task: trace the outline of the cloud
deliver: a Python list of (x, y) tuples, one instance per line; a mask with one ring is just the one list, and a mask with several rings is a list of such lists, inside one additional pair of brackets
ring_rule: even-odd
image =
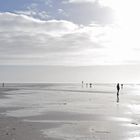
[(45, 11), (39, 11), (29, 10), (25, 10), (23, 11), (15, 11), (14, 13), (18, 14), (25, 15), (32, 17), (37, 18), (44, 20), (48, 19), (51, 17), (47, 14), (49, 13)]
[(88, 1), (82, 0), (68, 0), (70, 1), (65, 1), (64, 8), (65, 14), (66, 12), (68, 16), (64, 18), (67, 20), (69, 20), (75, 23), (79, 24), (88, 25), (92, 23), (101, 24), (99, 25), (104, 25), (113, 24), (114, 20), (114, 11), (109, 7), (101, 5), (97, 0), (96, 1), (92, 0), (86, 0)]
[(32, 34), (37, 33), (44, 33), (54, 35), (54, 36), (57, 35), (63, 34), (75, 31), (75, 30), (79, 27), (71, 22), (62, 20), (54, 20), (44, 21), (30, 17), (25, 15), (21, 15), (10, 13), (0, 13), (0, 18), (3, 20), (0, 23), (1, 31), (7, 32), (14, 31), (14, 32), (16, 31), (20, 32), (20, 31), (24, 32), (28, 32)]
[[(129, 41), (126, 42), (127, 38), (123, 42), (121, 41), (124, 36), (124, 34), (120, 32), (113, 26), (102, 26), (98, 24), (93, 23), (87, 26), (83, 25), (79, 25), (69, 21), (63, 20), (44, 20), (36, 19), (27, 15), (10, 13), (0, 13), (0, 64), (6, 64), (29, 65), (33, 64), (48, 65), (92, 65), (115, 64), (124, 64), (128, 62), (133, 62), (131, 61), (139, 62), (140, 58), (138, 53), (136, 53), (137, 47), (133, 50), (132, 46), (128, 46)], [(127, 48), (122, 48), (127, 45)]]
[(53, 20), (43, 21), (35, 18), (20, 14), (6, 13), (0, 13), (0, 64), (52, 64), (76, 65), (79, 63), (80, 59), (84, 59), (88, 61), (88, 52), (92, 51), (91, 55), (94, 57), (94, 50), (96, 54), (98, 49), (102, 49), (104, 46), (98, 42), (97, 35), (102, 34), (99, 32), (94, 34), (91, 30), (97, 27), (96, 26), (92, 27), (80, 26), (68, 21), (62, 20)]
[(49, 14), (48, 15), (48, 11), (44, 10), (41, 10), (39, 6), (39, 3), (33, 3), (29, 5), (29, 7), (28, 5), (26, 9), (22, 10), (15, 10), (14, 13), (17, 14), (26, 15), (37, 19), (46, 20), (50, 18), (51, 18)]
[(83, 25), (88, 25), (92, 23), (100, 24), (101, 25), (105, 25), (112, 24), (114, 20), (114, 12), (110, 7), (105, 5), (98, 0), (59, 0), (61, 1), (56, 0), (50, 1), (52, 0), (46, 1), (47, 0), (42, 0), (39, 2), (33, 3), (27, 6), (26, 9), (24, 8), (21, 10), (15, 11), (15, 13), (25, 14), (26, 15), (31, 16), (35, 18), (38, 18), (42, 20), (50, 20), (54, 19), (59, 20), (67, 20), (76, 24)]

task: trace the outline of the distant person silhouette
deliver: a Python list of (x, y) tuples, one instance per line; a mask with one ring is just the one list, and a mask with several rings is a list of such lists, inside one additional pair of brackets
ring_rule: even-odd
[(89, 84), (91, 89), (92, 86), (92, 83)]
[(2, 87), (4, 87), (4, 83), (2, 83)]
[(123, 84), (121, 84), (121, 89), (123, 89)]
[(117, 89), (117, 102), (119, 102), (119, 95), (120, 87), (119, 82), (116, 87)]
[(83, 89), (84, 82), (83, 80), (82, 83), (82, 87)]

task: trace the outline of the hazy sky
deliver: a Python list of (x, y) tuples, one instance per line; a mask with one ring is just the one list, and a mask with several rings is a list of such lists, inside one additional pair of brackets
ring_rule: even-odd
[(81, 83), (82, 79), (84, 82), (103, 83), (119, 83), (117, 82), (124, 83), (140, 83), (140, 66), (134, 65), (132, 66), (125, 65), (121, 66), (82, 66), (78, 67), (64, 66), (0, 66), (0, 78), (5, 82), (32, 82), (34, 83), (41, 82), (62, 83)]
[[(15, 65), (44, 65), (83, 66), (109, 65), (111, 66), (120, 65), (140, 65), (140, 15), (139, 17), (140, 9), (140, 0), (4, 0), (0, 2), (0, 65)], [(137, 73), (138, 68), (136, 68)]]

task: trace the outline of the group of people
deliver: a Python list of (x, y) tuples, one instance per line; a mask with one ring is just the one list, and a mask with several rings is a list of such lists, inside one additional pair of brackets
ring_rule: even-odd
[[(120, 84), (118, 82), (116, 87), (117, 89), (117, 102), (119, 102), (119, 95), (120, 89), (123, 89), (123, 84)], [(91, 83), (85, 83), (87, 88), (89, 85), (90, 88), (94, 85)], [(84, 81), (82, 81), (82, 88), (84, 85)]]
[[(88, 87), (92, 88), (93, 84), (91, 83), (85, 83), (86, 87)], [(84, 82), (82, 80), (82, 88), (84, 86)]]

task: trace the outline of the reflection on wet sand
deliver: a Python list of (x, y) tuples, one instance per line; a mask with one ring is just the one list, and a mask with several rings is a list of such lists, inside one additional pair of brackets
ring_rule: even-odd
[[(139, 90), (130, 85), (123, 88), (120, 92), (119, 96), (120, 100), (116, 103), (116, 88), (114, 84), (110, 85), (94, 85), (94, 88), (84, 88), (80, 86), (74, 85), (57, 86), (53, 85), (49, 86), (42, 85), (36, 86), (16, 86), (5, 89), (4, 90), (0, 89), (1, 94), (0, 97), (0, 115), (6, 118), (7, 122), (4, 124), (2, 120), (0, 120), (0, 123), (4, 130), (5, 131), (11, 130), (8, 134), (14, 131), (10, 128), (5, 128), (9, 124), (10, 127), (12, 127), (14, 122), (14, 129), (19, 130), (13, 133), (15, 137), (21, 135), (22, 139), (20, 140), (25, 140), (21, 133), (16, 133), (20, 131), (20, 127), (24, 129), (28, 128), (28, 124), (32, 124), (31, 125), (30, 131), (35, 130), (42, 136), (37, 140), (43, 140), (47, 138), (50, 140), (108, 140), (135, 140), (140, 139), (140, 135), (139, 131), (140, 127), (140, 97)], [(8, 118), (16, 118), (21, 121), (20, 125), (16, 120), (12, 121), (8, 121)], [(27, 138), (29, 135), (30, 140), (34, 140), (32, 136), (28, 133)], [(2, 131), (0, 127), (0, 134), (3, 133), (3, 129)], [(4, 140), (5, 137), (0, 137), (0, 139)], [(25, 123), (23, 128), (22, 122)]]

